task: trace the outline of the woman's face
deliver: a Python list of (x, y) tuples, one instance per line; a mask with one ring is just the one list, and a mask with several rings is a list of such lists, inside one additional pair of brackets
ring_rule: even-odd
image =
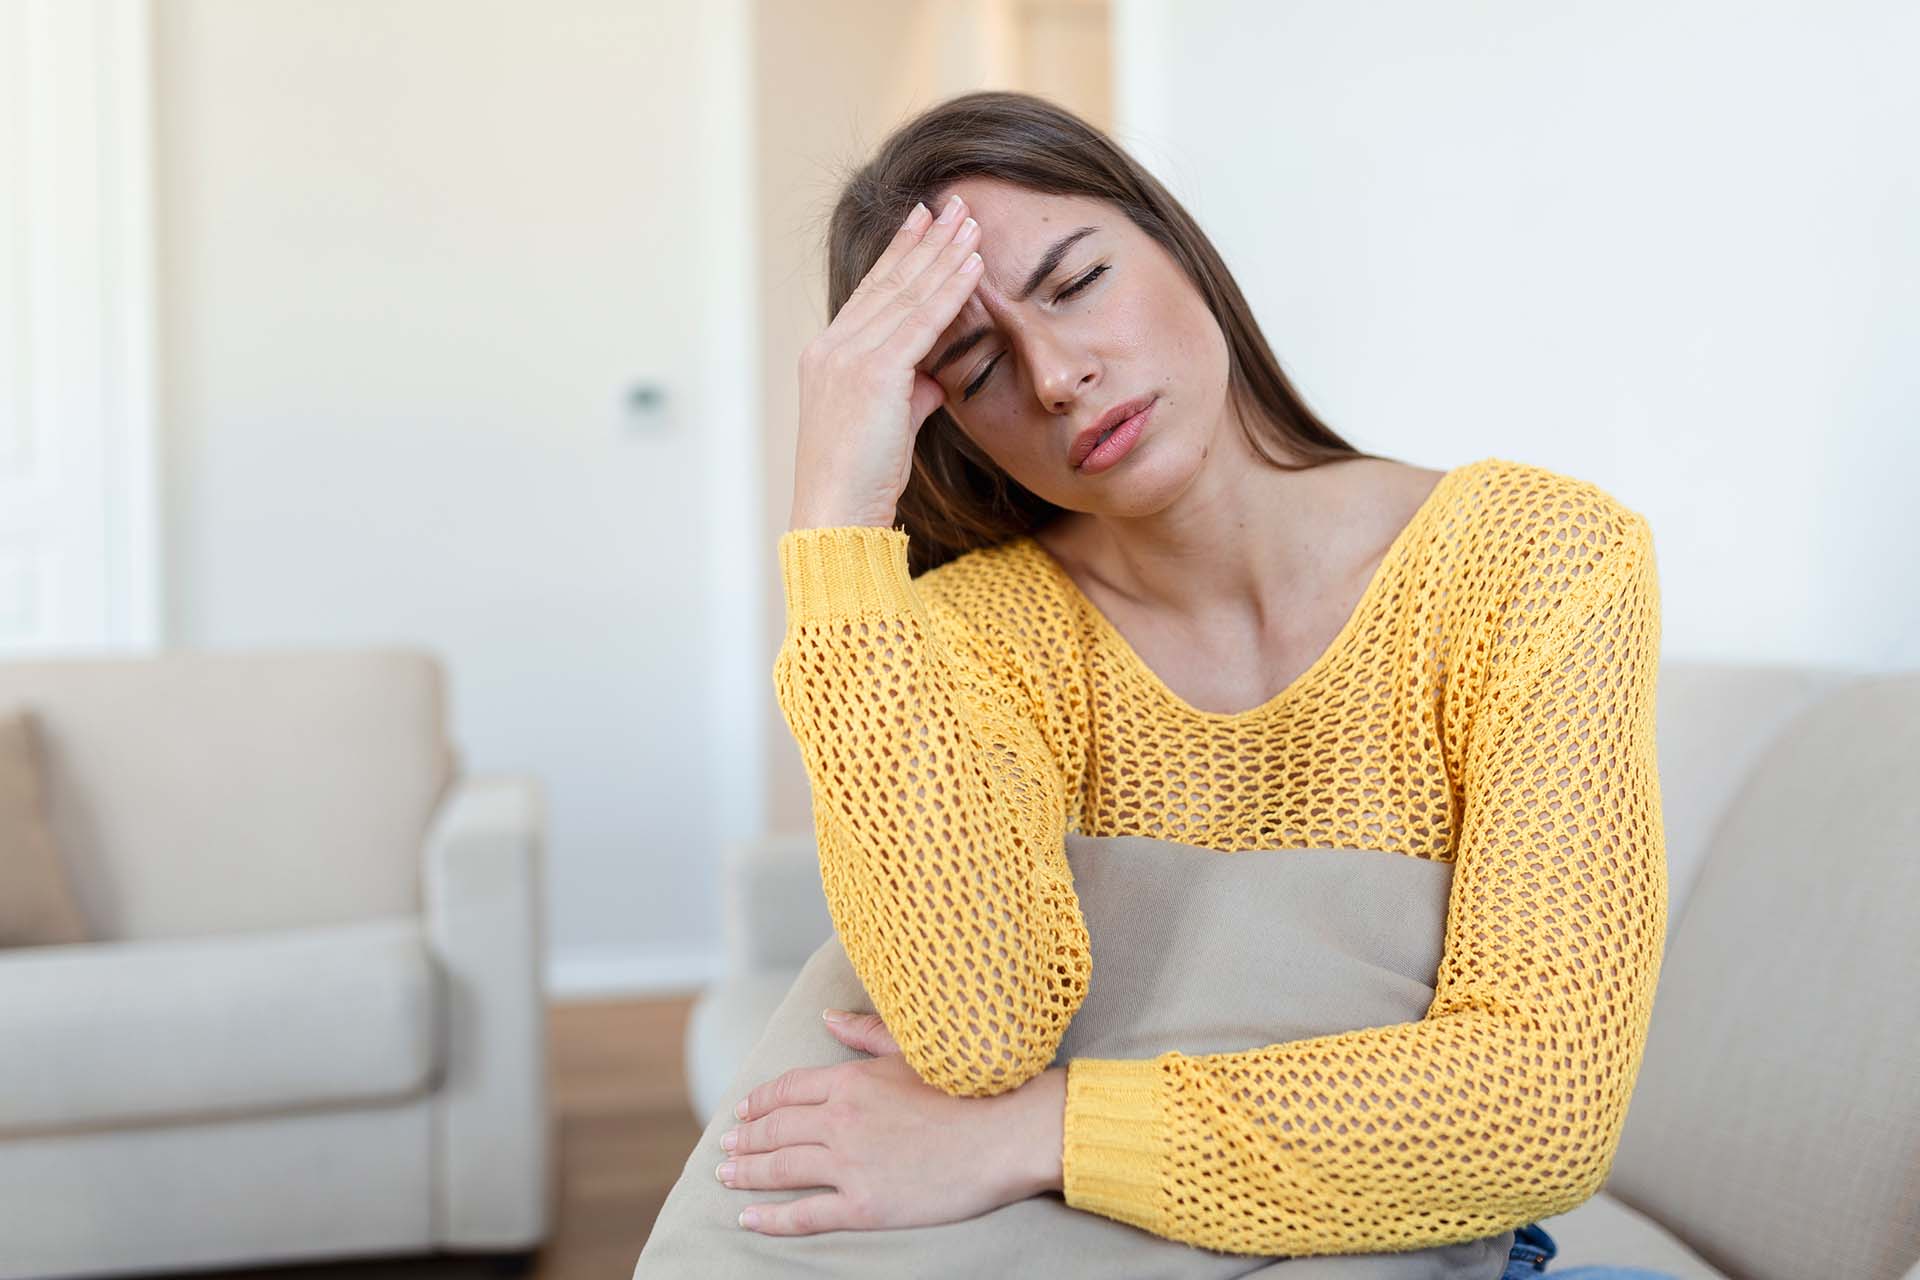
[[(936, 210), (956, 191), (979, 224), (983, 270), (976, 290), (917, 367), (946, 389), (944, 406), (966, 435), (1011, 477), (1039, 497), (1070, 510), (1118, 516), (1143, 516), (1162, 511), (1191, 486), (1209, 455), (1224, 462), (1220, 431), (1238, 432), (1227, 410), (1229, 355), (1223, 333), (1197, 290), (1166, 251), (1113, 206), (1098, 200), (1040, 193), (993, 179), (961, 179), (927, 204)], [(1110, 410), (1143, 396), (1156, 399), (1143, 431), (1124, 456), (1105, 468), (1077, 466), (1071, 453), (1077, 437)]]

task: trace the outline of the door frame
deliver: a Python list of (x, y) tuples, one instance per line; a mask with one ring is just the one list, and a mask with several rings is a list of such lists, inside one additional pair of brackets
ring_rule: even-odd
[(17, 189), (26, 193), (23, 265), (25, 368), (31, 391), (26, 408), (37, 452), (53, 460), (57, 486), (79, 485), (98, 492), (97, 517), (77, 516), (86, 536), (64, 540), (91, 550), (64, 574), (98, 575), (98, 594), (88, 591), (86, 608), (55, 605), (55, 586), (29, 564), (16, 569), (15, 588), (28, 593), (47, 638), (28, 650), (151, 652), (163, 641), (163, 557), (157, 403), (151, 0), (14, 0), (25, 22), (25, 180)]

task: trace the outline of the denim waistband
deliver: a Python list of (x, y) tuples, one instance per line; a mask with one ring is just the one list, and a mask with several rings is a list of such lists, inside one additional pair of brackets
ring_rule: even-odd
[(1535, 1271), (1544, 1271), (1547, 1264), (1557, 1253), (1557, 1246), (1550, 1235), (1536, 1223), (1516, 1228), (1514, 1241), (1509, 1254), (1509, 1259), (1529, 1263)]

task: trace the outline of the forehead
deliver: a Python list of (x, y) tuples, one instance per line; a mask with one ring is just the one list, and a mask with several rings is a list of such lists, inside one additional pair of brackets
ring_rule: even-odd
[(984, 233), (998, 229), (1008, 233), (1023, 231), (1031, 233), (1067, 221), (1084, 222), (1111, 207), (1087, 197), (1038, 191), (993, 178), (970, 177), (958, 180), (938, 190), (929, 205), (937, 213), (951, 195), (958, 194), (968, 204), (967, 212), (979, 222)]

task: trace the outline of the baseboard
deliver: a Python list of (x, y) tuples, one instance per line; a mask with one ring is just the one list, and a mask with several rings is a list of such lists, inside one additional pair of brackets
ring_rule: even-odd
[(719, 949), (634, 947), (630, 948), (572, 948), (556, 951), (550, 958), (547, 985), (549, 998), (556, 1001), (622, 997), (692, 994), (719, 980), (724, 968), (724, 953)]

